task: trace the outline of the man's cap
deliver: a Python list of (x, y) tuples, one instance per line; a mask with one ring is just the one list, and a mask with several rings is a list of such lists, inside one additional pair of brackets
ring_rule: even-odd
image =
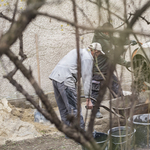
[(93, 43), (89, 45), (88, 48), (90, 48), (90, 49), (99, 51), (103, 54), (105, 54), (102, 50), (101, 44), (99, 43)]

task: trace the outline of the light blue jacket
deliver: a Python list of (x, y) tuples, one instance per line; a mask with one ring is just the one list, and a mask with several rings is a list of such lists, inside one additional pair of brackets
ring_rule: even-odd
[[(52, 72), (49, 77), (52, 80), (54, 80), (60, 83), (64, 82), (65, 85), (71, 87), (75, 88), (76, 87), (77, 77), (77, 50), (75, 49), (73, 49), (66, 55), (61, 59)], [(91, 82), (92, 78), (93, 62), (93, 57), (91, 54), (91, 52), (86, 49), (80, 49), (81, 68), (81, 74), (83, 85), (85, 97), (88, 98), (89, 95), (91, 95)]]

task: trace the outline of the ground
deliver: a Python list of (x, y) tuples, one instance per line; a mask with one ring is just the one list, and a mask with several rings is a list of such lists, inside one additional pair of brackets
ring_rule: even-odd
[(5, 145), (1, 146), (0, 145), (0, 150), (82, 150), (82, 147), (78, 144), (72, 140), (70, 139), (66, 139), (64, 135), (62, 136), (55, 134), (57, 135), (49, 135), (36, 138), (32, 139), (25, 140), (17, 142), (15, 142), (7, 141)]
[[(47, 123), (43, 123), (35, 122), (34, 119), (34, 109), (30, 109), (17, 108), (9, 104), (8, 105), (6, 100), (2, 100), (0, 104), (0, 120), (1, 124), (0, 129), (0, 150), (82, 150), (82, 146), (74, 141), (70, 139), (66, 139), (64, 134), (57, 130), (54, 125), (49, 122)], [(109, 129), (109, 112), (102, 108), (101, 109), (101, 113), (103, 114), (103, 118), (101, 119), (97, 119), (96, 118), (94, 127), (97, 131), (107, 133)], [(118, 126), (118, 118), (113, 115), (113, 126)], [(82, 113), (84, 117), (86, 112), (85, 106), (85, 102), (83, 102), (82, 105)], [(109, 106), (109, 101), (104, 101), (102, 104), (106, 106)], [(57, 114), (60, 118), (58, 108), (54, 108), (54, 109)], [(88, 120), (90, 116), (90, 111), (88, 114)], [(29, 132), (30, 128), (32, 128), (33, 129)], [(141, 150), (141, 149), (135, 149), (137, 150)], [(120, 118), (120, 122), (121, 124), (121, 120)], [(143, 149), (142, 150), (146, 150), (147, 149)]]
[[(70, 139), (66, 139), (65, 136), (57, 135), (57, 134), (55, 135), (49, 135), (36, 138), (32, 139), (25, 140), (17, 142), (7, 141), (5, 145), (0, 146), (0, 150), (82, 150), (82, 146), (79, 144)], [(136, 150), (149, 150), (149, 148), (136, 148)]]
[[(34, 110), (30, 108), (29, 109), (17, 108), (13, 106), (11, 106), (8, 102), (8, 105), (6, 105), (7, 101), (5, 99), (1, 105), (3, 106), (4, 102), (6, 107), (2, 107), (3, 112), (2, 114), (3, 118), (1, 119), (0, 120), (4, 120), (2, 123), (3, 127), (7, 125), (7, 129), (6, 127), (5, 129), (0, 127), (0, 142), (2, 142), (0, 145), (0, 150), (82, 150), (82, 146), (70, 139), (66, 139), (64, 134), (57, 130), (54, 125), (48, 122), (49, 123), (43, 123), (35, 122), (34, 119)], [(106, 110), (102, 109), (101, 108), (102, 115), (103, 113), (103, 117), (102, 119), (98, 119), (95, 123), (95, 127), (97, 131), (105, 132), (106, 133), (107, 132), (109, 127), (108, 124), (109, 120), (108, 118), (109, 114)], [(22, 137), (20, 134), (26, 135), (23, 133), (25, 133), (29, 130), (28, 126), (30, 124), (35, 127), (34, 128), (40, 135), (33, 137), (33, 134), (32, 136), (28, 138), (28, 136)], [(86, 102), (82, 102), (82, 113), (84, 117), (86, 112), (85, 106)], [(20, 124), (17, 128), (17, 129), (13, 130), (14, 126), (11, 127), (11, 122), (6, 123), (6, 122), (12, 120), (16, 127), (19, 123)], [(54, 108), (54, 109), (57, 115), (60, 117), (59, 112), (57, 107)], [(4, 131), (11, 129), (9, 128), (13, 129), (8, 134)], [(23, 125), (24, 129), (24, 130), (19, 131), (22, 127)], [(89, 111), (88, 115), (88, 119), (89, 119), (90, 113)], [(24, 124), (24, 122), (28, 122), (28, 125)], [(108, 104), (108, 101), (104, 102)], [(20, 133), (17, 132), (21, 132), (21, 134)]]
[[(34, 119), (35, 110), (30, 108), (29, 109), (19, 108), (13, 106), (8, 103), (6, 99), (4, 99), (0, 101), (0, 120), (1, 124), (0, 129), (0, 150), (82, 150), (81, 146), (72, 140), (70, 139), (66, 139), (64, 134), (60, 132), (56, 129), (54, 125), (49, 122), (35, 122)], [(54, 108), (55, 111), (58, 115), (60, 118), (59, 114), (58, 107)]]

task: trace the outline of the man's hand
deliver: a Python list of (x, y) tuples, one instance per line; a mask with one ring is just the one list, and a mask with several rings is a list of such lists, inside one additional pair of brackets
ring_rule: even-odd
[(88, 109), (92, 109), (93, 107), (93, 103), (92, 105), (91, 99), (86, 99), (86, 108)]
[(134, 40), (131, 40), (130, 43), (132, 46), (136, 45), (138, 43)]
[(125, 65), (127, 69), (128, 68), (131, 67), (131, 62), (129, 61), (125, 63), (127, 64)]

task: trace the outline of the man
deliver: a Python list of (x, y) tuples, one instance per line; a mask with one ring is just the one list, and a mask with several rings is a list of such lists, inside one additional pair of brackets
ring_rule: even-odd
[[(96, 42), (100, 43), (102, 47), (102, 51), (106, 54), (104, 55), (99, 55), (97, 58), (97, 62), (95, 62), (93, 69), (92, 86), (92, 94), (91, 96), (96, 99), (97, 99), (99, 92), (100, 88), (107, 76), (108, 71), (109, 61), (111, 60), (110, 56), (111, 58), (114, 48), (112, 48), (120, 43), (118, 43), (119, 39), (118, 38), (111, 36), (110, 35), (108, 32), (103, 32), (96, 30), (95, 31), (94, 36), (92, 42)], [(112, 94), (113, 98), (119, 97), (119, 96), (123, 95), (122, 90), (117, 77), (116, 77), (113, 73), (112, 78), (109, 88)], [(120, 57), (118, 62), (117, 63), (126, 67), (130, 67), (130, 62), (128, 62), (121, 57)], [(102, 28), (109, 28), (113, 29), (113, 28), (112, 24), (108, 23), (109, 22), (103, 24)], [(137, 42), (132, 40), (133, 41), (126, 40), (125, 43), (125, 45), (129, 44), (133, 45), (137, 44)], [(96, 118), (101, 118), (103, 117), (101, 113), (99, 108), (96, 115)], [(96, 102), (92, 101), (93, 104)]]
[[(61, 119), (65, 124), (70, 125), (70, 123), (67, 119), (67, 115), (71, 114), (72, 112), (76, 118), (77, 114), (77, 95), (76, 91), (77, 75), (77, 50), (75, 49), (71, 51), (61, 59), (52, 72), (49, 77), (52, 81), (55, 95), (55, 97), (59, 110), (61, 117)], [(89, 98), (91, 94), (91, 82), (92, 78), (93, 62), (93, 57), (97, 57), (102, 51), (101, 45), (98, 43), (93, 43), (87, 48), (89, 49), (80, 49), (81, 69), (81, 75), (83, 84), (84, 92), (86, 100), (86, 104), (88, 109), (92, 109), (93, 105), (90, 99)], [(80, 121), (80, 127), (84, 129), (84, 122), (83, 117), (81, 114)]]

